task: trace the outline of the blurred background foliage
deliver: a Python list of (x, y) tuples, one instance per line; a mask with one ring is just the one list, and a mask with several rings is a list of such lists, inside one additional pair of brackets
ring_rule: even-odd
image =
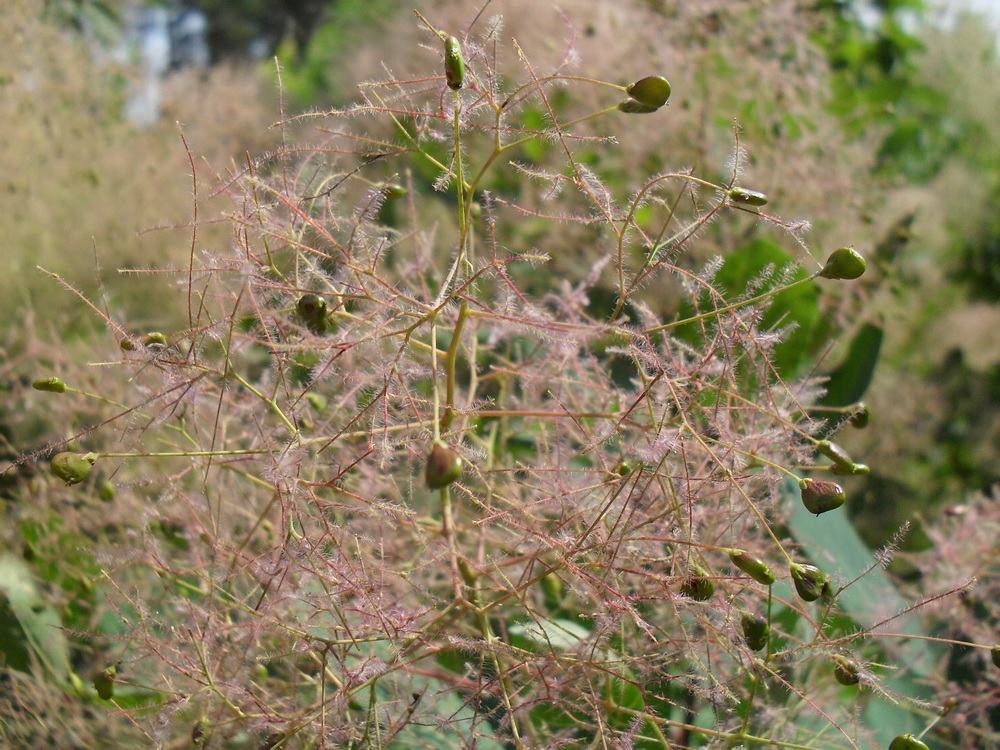
[[(800, 328), (779, 355), (789, 373), (837, 374), (866, 387), (871, 427), (839, 435), (848, 452), (873, 468), (869, 477), (847, 479), (848, 510), (861, 537), (874, 548), (889, 540), (905, 519), (918, 519), (924, 527), (961, 509), (977, 493), (992, 494), (1000, 476), (1000, 104), (997, 21), (919, 0), (810, 0), (736, 3), (639, 0), (612, 4), (582, 0), (567, 5), (568, 22), (526, 0), (496, 1), (484, 15), (505, 14), (508, 34), (539, 55), (559, 55), (569, 35), (576, 35), (580, 73), (625, 82), (646, 74), (665, 74), (673, 83), (674, 99), (664, 119), (629, 121), (615, 149), (596, 149), (591, 164), (621, 192), (635, 187), (634, 176), (690, 164), (724, 178), (736, 120), (749, 161), (741, 182), (769, 194), (775, 212), (812, 221), (811, 258), (789, 240), (774, 237), (751, 218), (709, 226), (701, 241), (707, 255), (736, 248), (722, 278), (736, 290), (760, 271), (759, 263), (741, 262), (756, 248), (809, 265), (839, 245), (852, 244), (870, 259), (862, 300), (820, 308), (812, 298), (780, 301)], [(0, 365), (7, 383), (86, 360), (99, 333), (77, 298), (35, 267), (46, 267), (138, 330), (182, 327), (186, 314), (156, 271), (185, 266), (190, 252), (233, 241), (226, 223), (201, 223), (192, 242), (192, 166), (180, 138), (183, 133), (199, 176), (202, 220), (226, 210), (210, 196), (216, 181), (285, 138), (310, 142), (315, 132), (303, 125), (277, 129), (279, 76), (285, 114), (344, 106), (355, 99), (356, 83), (391, 73), (403, 78), (427, 68), (439, 52), (421, 46), (410, 6), (386, 0), (191, 0), (208, 20), (211, 66), (176, 70), (163, 79), (163, 112), (158, 123), (141, 127), (124, 118), (124, 101), (142, 76), (124, 41), (125, 0), (13, 0), (0, 13), (5, 48), (0, 60), (0, 194), (4, 210), (6, 272), (0, 279)], [(583, 275), (597, 258), (585, 231), (541, 237), (529, 218), (500, 238), (513, 249), (542, 245), (554, 258), (549, 273)], [(4, 401), (0, 424), (10, 457), (51, 436), (52, 426), (24, 415), (31, 405)], [(59, 534), (38, 534), (37, 518), (20, 532), (4, 531), (4, 542), (33, 561), (57, 554)], [(63, 571), (45, 568), (44, 582), (85, 603), (93, 564), (74, 557)], [(426, 14), (460, 35), (475, 15), (467, 3), (435, 0), (420, 4)], [(903, 541), (904, 549), (927, 549), (933, 536), (918, 528)], [(836, 349), (822, 348), (822, 332), (844, 331)], [(524, 163), (545, 160), (544, 145), (517, 155)], [(87, 629), (87, 612), (73, 610), (67, 625)], [(64, 717), (79, 734), (86, 717), (71, 711)], [(899, 561), (897, 573), (917, 577), (919, 568)], [(501, 172), (490, 188), (502, 196), (508, 189)], [(29, 705), (41, 687), (20, 685)], [(664, 316), (673, 313), (668, 295), (658, 294)]]

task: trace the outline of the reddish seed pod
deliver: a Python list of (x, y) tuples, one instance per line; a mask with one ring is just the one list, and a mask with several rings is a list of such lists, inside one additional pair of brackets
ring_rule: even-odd
[(425, 476), (428, 487), (432, 489), (440, 489), (449, 485), (457, 480), (461, 475), (463, 466), (461, 457), (457, 453), (442, 442), (435, 442), (427, 458)]
[(845, 493), (842, 487), (835, 482), (824, 480), (816, 480), (808, 478), (800, 480), (799, 484), (803, 504), (808, 511), (817, 515), (836, 509), (843, 505), (846, 499)]
[(191, 734), (191, 740), (193, 748), (203, 748), (206, 744), (208, 740), (208, 724), (207, 720), (203, 718), (199, 718), (192, 727)]

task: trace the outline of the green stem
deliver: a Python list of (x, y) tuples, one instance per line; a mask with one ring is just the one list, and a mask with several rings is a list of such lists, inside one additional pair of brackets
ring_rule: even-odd
[(273, 399), (268, 398), (255, 388), (232, 368), (227, 356), (226, 375), (233, 378), (245, 388), (267, 404), (270, 409), (274, 412), (285, 425), (294, 437), (298, 438), (298, 430)]
[(455, 416), (455, 394), (456, 364), (462, 331), (469, 314), (468, 304), (464, 300), (461, 304), (458, 317), (446, 357), (446, 404), (444, 414), (441, 418), (441, 428), (447, 430)]
[(218, 456), (223, 457), (271, 454), (273, 449), (261, 448), (259, 449), (213, 450), (191, 451), (136, 452), (97, 452), (98, 458), (143, 458), (148, 457), (152, 458), (175, 457), (201, 457)]
[(796, 288), (814, 280), (818, 274), (814, 274), (784, 286), (771, 289), (754, 297), (744, 300), (704, 313), (680, 320), (645, 329), (643, 333), (648, 335), (671, 329), (683, 325), (696, 322), (714, 317), (764, 301), (780, 293)]
[(67, 385), (65, 388), (65, 393), (72, 393), (107, 404), (124, 409), (128, 408), (126, 405), (100, 395), (77, 389)]

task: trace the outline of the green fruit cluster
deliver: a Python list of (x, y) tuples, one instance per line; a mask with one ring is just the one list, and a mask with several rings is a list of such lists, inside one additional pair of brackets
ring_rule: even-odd
[(667, 103), (671, 94), (671, 85), (663, 76), (648, 76), (631, 84), (625, 89), (630, 98), (619, 103), (618, 108), (622, 112), (630, 114), (645, 114), (655, 112)]

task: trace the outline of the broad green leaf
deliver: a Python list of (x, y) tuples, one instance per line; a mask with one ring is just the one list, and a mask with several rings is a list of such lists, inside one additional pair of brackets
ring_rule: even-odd
[(848, 406), (860, 400), (871, 382), (878, 360), (884, 333), (881, 323), (866, 323), (852, 339), (845, 357), (839, 366), (830, 374), (826, 387), (826, 393), (821, 403), (826, 406)]
[(531, 647), (545, 650), (552, 649), (562, 651), (574, 648), (589, 635), (589, 631), (577, 622), (563, 618), (548, 619), (539, 618), (523, 623), (514, 623), (508, 628), (513, 639), (523, 639), (529, 643)]
[(45, 604), (37, 590), (30, 568), (21, 559), (11, 556), (2, 556), (0, 560), (0, 652), (5, 658), (8, 666), (23, 671), (30, 671), (32, 653), (56, 680), (64, 680), (69, 674), (68, 647), (58, 614), (52, 607)]
[[(787, 523), (796, 539), (821, 568), (843, 581), (851, 581), (873, 564), (873, 555), (860, 538), (845, 514), (836, 512), (817, 517), (804, 509), (797, 499), (797, 482), (788, 479), (781, 487), (786, 500), (794, 509)], [(880, 565), (876, 565), (837, 596), (837, 606), (863, 628), (871, 627), (896, 615), (914, 604), (903, 598)], [(886, 645), (894, 661), (906, 667), (897, 673), (889, 671), (882, 674), (888, 691), (914, 698), (932, 699), (925, 686), (940, 652), (939, 646), (922, 641), (891, 638)], [(887, 746), (893, 737), (906, 732), (919, 731), (922, 727), (922, 720), (904, 704), (895, 704), (879, 698), (869, 701), (865, 709), (866, 725), (872, 727), (882, 746)], [(923, 635), (915, 614), (893, 620), (878, 631), (917, 636)]]
[[(478, 750), (503, 750), (504, 743), (489, 736), (491, 725), (467, 694), (455, 689), (453, 684), (431, 677), (415, 676), (407, 670), (392, 670), (375, 680), (371, 688), (374, 692), (374, 707), (378, 720), (389, 725), (408, 713), (406, 701), (412, 701), (412, 716), (386, 746), (392, 750), (407, 750), (411, 748), (439, 748), (447, 750), (471, 746), (468, 739), (475, 736), (474, 745)], [(372, 643), (373, 653), (388, 662), (395, 658), (393, 650), (386, 642)], [(369, 693), (355, 694), (355, 701), (360, 703)], [(449, 727), (446, 732), (441, 729), (445, 726)]]

